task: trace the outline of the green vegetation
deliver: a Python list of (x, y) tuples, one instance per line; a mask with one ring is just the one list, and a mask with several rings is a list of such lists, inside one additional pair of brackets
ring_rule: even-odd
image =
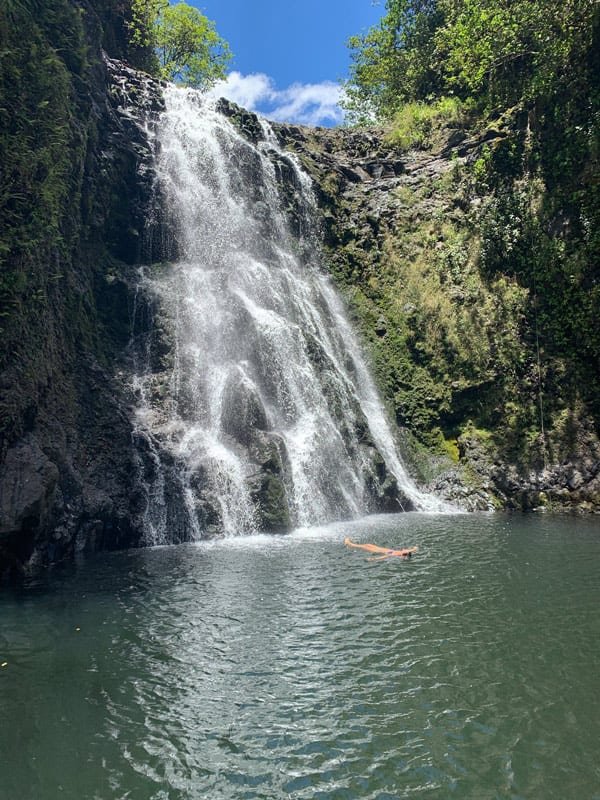
[(216, 32), (214, 24), (195, 8), (183, 2), (172, 5), (166, 0), (132, 0), (132, 11), (130, 25), (130, 39), (133, 49), (138, 51), (138, 65), (165, 79), (202, 89), (207, 89), (226, 74), (226, 67), (231, 57), (228, 45)]
[[(402, 210), (388, 236), (384, 255), (367, 272), (352, 268), (343, 280), (356, 282), (350, 299), (374, 350), (378, 376), (399, 417), (425, 444), (442, 449), (472, 423), (474, 430), (492, 431), (496, 446), (517, 463), (540, 464), (557, 453), (565, 416), (600, 420), (600, 327), (600, 163), (600, 7), (595, 0), (573, 0), (558, 4), (545, 0), (388, 0), (381, 24), (350, 41), (354, 65), (346, 88), (349, 116), (357, 122), (377, 120), (387, 125), (389, 142), (403, 149), (430, 149), (434, 156), (449, 159), (453, 141), (471, 143), (447, 170), (425, 182), (401, 184), (396, 193)], [(388, 323), (385, 337), (375, 333), (375, 324), (382, 313)]]
[(207, 88), (218, 80), (225, 77), (225, 69), (230, 57), (228, 46), (217, 34), (212, 23), (196, 9), (184, 3), (166, 7), (159, 17), (156, 29), (156, 43), (161, 69), (161, 75), (173, 81), (181, 82), (199, 88)]
[(421, 443), (456, 460), (456, 437), (468, 419), (474, 417), (480, 425), (494, 427), (506, 413), (505, 404), (517, 404), (518, 381), (514, 378), (527, 363), (527, 352), (523, 346), (522, 322), (527, 304), (528, 291), (506, 276), (483, 282), (480, 275), (480, 240), (475, 236), (467, 214), (460, 210), (470, 195), (471, 177), (464, 167), (460, 175), (450, 159), (434, 186), (420, 181), (410, 186), (403, 183), (395, 193), (396, 211), (377, 262), (367, 266), (353, 244), (344, 246), (336, 270), (338, 281), (346, 288), (348, 299), (371, 350), (375, 372), (399, 424), (409, 429)]
[[(44, 402), (58, 415), (56, 403), (63, 403), (63, 414), (72, 413), (82, 369), (88, 364), (107, 363), (121, 314), (99, 316), (111, 301), (105, 296), (111, 260), (107, 251), (113, 244), (107, 218), (114, 212), (120, 233), (127, 210), (126, 191), (119, 192), (118, 203), (111, 194), (105, 166), (99, 164), (108, 111), (101, 108), (106, 86), (101, 64), (101, 45), (110, 45), (109, 55), (124, 56), (127, 45), (122, 0), (98, 0), (84, 8), (70, 0), (13, 0), (0, 6), (0, 460), (9, 445), (37, 424)], [(135, 165), (118, 154), (110, 167), (120, 178), (113, 181), (121, 190)]]
[(429, 143), (433, 130), (443, 126), (452, 127), (463, 127), (469, 119), (467, 105), (454, 97), (445, 97), (429, 103), (415, 101), (403, 104), (395, 114), (392, 120), (389, 135), (389, 140), (403, 149), (419, 148)]
[[(19, 315), (32, 301), (42, 302), (50, 291), (51, 282), (59, 279), (49, 262), (43, 270), (31, 271), (29, 263), (38, 259), (41, 252), (62, 249), (70, 230), (62, 224), (67, 204), (71, 202), (73, 149), (77, 150), (79, 144), (72, 129), (72, 87), (65, 57), (76, 74), (80, 74), (85, 64), (85, 52), (80, 43), (82, 26), (80, 16), (66, 4), (51, 1), (34, 23), (27, 9), (28, 3), (12, 1), (4, 13), (0, 12), (0, 161), (2, 167), (0, 198), (0, 324), (3, 328), (15, 315)], [(46, 43), (45, 26), (52, 26), (62, 51), (69, 54), (61, 59), (57, 50)], [(23, 25), (29, 34), (25, 38), (19, 31)]]
[(0, 11), (0, 367), (3, 385), (0, 400), (0, 457), (8, 437), (18, 432), (35, 406), (37, 397), (47, 389), (52, 366), (50, 354), (58, 338), (55, 327), (65, 291), (65, 267), (78, 236), (76, 210), (80, 199), (81, 171), (85, 153), (85, 130), (75, 117), (84, 107), (76, 87), (82, 84), (89, 64), (82, 17), (69, 1), (55, 0), (39, 3), (34, 0), (13, 0)]
[(551, 0), (393, 0), (387, 0), (385, 14), (380, 24), (362, 36), (353, 37), (350, 41), (353, 57), (353, 68), (348, 87), (350, 108), (358, 118), (389, 116), (405, 102), (425, 101), (453, 94), (464, 100), (474, 98), (487, 108), (512, 105), (523, 100), (532, 101), (555, 93), (558, 87), (570, 85), (573, 74), (579, 74), (594, 45), (600, 12), (596, 0), (578, 0), (557, 4)]

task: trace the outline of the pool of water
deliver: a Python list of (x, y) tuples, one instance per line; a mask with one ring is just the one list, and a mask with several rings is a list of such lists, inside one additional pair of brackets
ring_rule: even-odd
[[(289, 536), (237, 538), (202, 544), (102, 555), (0, 593), (0, 694), (0, 799), (5, 800), (173, 800), (265, 798), (342, 799), (436, 798), (598, 800), (600, 796), (600, 521), (564, 517), (471, 515), (434, 517), (407, 513), (297, 532)], [(388, 546), (419, 545), (412, 561), (369, 562), (365, 553), (343, 547), (344, 536)]]

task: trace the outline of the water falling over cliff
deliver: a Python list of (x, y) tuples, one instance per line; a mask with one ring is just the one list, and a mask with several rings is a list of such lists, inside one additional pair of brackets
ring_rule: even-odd
[(316, 214), (309, 181), (291, 155), (281, 151), (268, 124), (260, 119), (243, 135), (219, 108), (193, 91), (169, 88), (157, 132), (157, 171), (167, 219), (163, 224), (173, 257), (170, 262), (143, 269), (139, 291), (154, 311), (145, 334), (136, 338), (137, 441), (140, 452), (140, 479), (146, 490), (145, 516), (151, 543), (194, 538), (221, 532), (229, 535), (259, 530), (276, 531), (379, 511), (440, 508), (438, 502), (421, 494), (409, 479), (396, 451), (384, 411), (341, 303), (320, 262), (315, 226)]

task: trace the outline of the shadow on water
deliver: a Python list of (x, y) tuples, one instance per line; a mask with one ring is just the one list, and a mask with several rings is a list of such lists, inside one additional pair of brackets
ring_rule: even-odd
[[(0, 695), (3, 723), (0, 733), (0, 799), (35, 798), (296, 798), (599, 798), (600, 707), (597, 690), (600, 527), (597, 521), (569, 518), (405, 514), (297, 531), (287, 537), (256, 536), (98, 556), (24, 587), (0, 593)], [(366, 553), (344, 549), (343, 536), (389, 546), (419, 545), (413, 561), (368, 562)]]

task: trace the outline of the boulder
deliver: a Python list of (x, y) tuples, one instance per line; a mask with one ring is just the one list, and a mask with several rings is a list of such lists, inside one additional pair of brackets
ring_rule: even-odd
[(221, 428), (240, 443), (247, 446), (255, 439), (257, 431), (265, 431), (268, 426), (266, 411), (255, 387), (243, 374), (234, 373), (228, 380), (225, 387), (221, 415)]
[(275, 433), (261, 433), (255, 440), (249, 451), (250, 457), (259, 469), (247, 479), (252, 500), (256, 507), (258, 528), (263, 531), (271, 533), (281, 533), (290, 530), (292, 523), (285, 482), (288, 465), (287, 455), (283, 439)]
[(45, 522), (57, 484), (59, 476), (58, 468), (43, 452), (33, 437), (27, 436), (8, 452), (0, 471), (0, 535), (19, 532), (25, 528), (34, 529)]

